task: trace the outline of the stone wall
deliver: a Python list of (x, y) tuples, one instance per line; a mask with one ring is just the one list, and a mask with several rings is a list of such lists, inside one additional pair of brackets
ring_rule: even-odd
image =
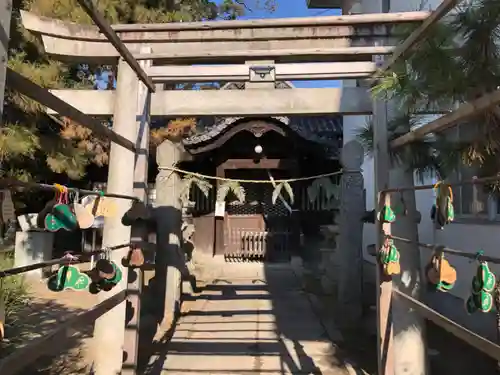
[(364, 151), (361, 145), (355, 141), (351, 141), (344, 145), (342, 152), (343, 173), (341, 180), (340, 209), (333, 224), (320, 227), (320, 236), (305, 236), (302, 254), (308, 256), (303, 258), (303, 269), (304, 287), (308, 292), (322, 296), (328, 299), (329, 305), (334, 307), (339, 317), (343, 317), (341, 323), (348, 325), (357, 321), (362, 316), (363, 266), (362, 246), (363, 228), (363, 217), (365, 213), (365, 199), (364, 182), (361, 169)]

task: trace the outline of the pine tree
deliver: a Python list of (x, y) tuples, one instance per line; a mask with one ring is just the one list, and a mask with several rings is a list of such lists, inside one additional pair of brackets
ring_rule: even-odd
[[(417, 114), (430, 109), (453, 108), (456, 104), (473, 100), (500, 88), (500, 52), (498, 44), (500, 33), (500, 2), (496, 0), (476, 0), (467, 2), (444, 20), (431, 28), (423, 41), (403, 59), (399, 60), (381, 79), (373, 91), (376, 96), (393, 100), (399, 113), (388, 126), (390, 140), (427, 121)], [(414, 170), (422, 177), (435, 173), (442, 179), (448, 178), (461, 160), (463, 164), (479, 166), (479, 175), (493, 175), (500, 172), (500, 113), (498, 105), (490, 110), (461, 122), (460, 126), (478, 129), (472, 137), (452, 140), (446, 132), (429, 135), (425, 138), (391, 151), (392, 163), (395, 167), (391, 174), (391, 184), (402, 186), (412, 186)], [(396, 300), (392, 311), (394, 322), (396, 357), (395, 374), (407, 372), (411, 367), (414, 373), (424, 373), (418, 369), (422, 364), (421, 358), (425, 358), (425, 335), (422, 321), (405, 305)], [(419, 250), (415, 245), (418, 241), (418, 225), (402, 216), (392, 226), (392, 233), (400, 237), (408, 238), (413, 244), (400, 244), (407, 261), (403, 267), (410, 281), (404, 284), (396, 280), (397, 287), (403, 292), (418, 298), (421, 288), (418, 271), (421, 263)], [(358, 138), (367, 148), (369, 152), (373, 151), (373, 124), (369, 124), (359, 131)], [(406, 192), (404, 197), (408, 212), (416, 212), (415, 192)], [(398, 347), (412, 347), (412, 351), (398, 356)], [(414, 25), (400, 34), (406, 38), (414, 29)]]
[[(2, 166), (1, 174), (22, 179), (52, 180), (56, 177), (77, 180), (85, 176), (87, 167), (92, 164), (103, 166), (107, 164), (109, 144), (93, 137), (91, 132), (67, 118), (60, 118), (46, 114), (43, 107), (37, 103), (7, 88), (6, 96), (3, 127), (0, 133), (0, 162)], [(70, 65), (51, 60), (43, 51), (41, 41), (24, 29), (20, 23), (19, 10), (26, 10), (39, 15), (84, 24), (92, 24), (91, 20), (75, 0), (25, 0), (14, 3), (12, 28), (11, 33), (9, 67), (42, 86), (49, 88), (97, 88), (98, 84), (96, 77), (106, 76), (107, 82), (104, 89), (113, 89), (115, 74), (112, 67), (93, 66), (88, 64)], [(272, 10), (274, 0), (224, 0), (220, 5), (213, 1), (203, 0), (101, 0), (95, 2), (98, 9), (110, 23), (154, 23), (224, 19), (234, 19), (253, 7), (265, 7)], [(185, 134), (197, 124), (193, 119), (179, 119), (165, 123), (165, 129), (154, 129), (151, 139), (157, 145), (161, 140), (171, 136), (178, 138), (179, 134)], [(182, 90), (190, 87), (177, 87)]]
[[(396, 100), (401, 111), (388, 128), (392, 139), (399, 135), (399, 129), (410, 121), (412, 126), (421, 125), (423, 119), (418, 113), (431, 109), (452, 107), (457, 104), (473, 100), (500, 88), (500, 47), (497, 42), (500, 35), (500, 2), (493, 0), (478, 0), (466, 3), (443, 21), (433, 26), (420, 45), (404, 59), (400, 59), (382, 78), (378, 85), (374, 87), (374, 95)], [(440, 178), (447, 178), (461, 162), (466, 165), (478, 167), (478, 177), (500, 174), (500, 110), (498, 106), (461, 122), (460, 127), (474, 127), (476, 135), (456, 141), (447, 136), (448, 133), (432, 134), (421, 140), (404, 146), (393, 151), (394, 159), (413, 168), (423, 176), (437, 173)], [(372, 140), (371, 124), (361, 130), (359, 139), (367, 146), (371, 148)], [(401, 35), (408, 36), (415, 26), (403, 30)], [(498, 190), (500, 186), (493, 183), (489, 188)]]

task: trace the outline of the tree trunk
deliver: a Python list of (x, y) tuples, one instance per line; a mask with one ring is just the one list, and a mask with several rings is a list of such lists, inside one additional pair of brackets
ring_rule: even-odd
[[(395, 375), (423, 375), (428, 373), (427, 366), (425, 327), (425, 320), (402, 299), (393, 299), (392, 306), (392, 315), (394, 331), (395, 369)], [(407, 191), (402, 194), (398, 193), (392, 195), (391, 204), (393, 208), (397, 205), (406, 206), (406, 215), (397, 210), (396, 215), (396, 220), (391, 227), (393, 235), (411, 240), (412, 244), (394, 242), (400, 253), (401, 275), (394, 278), (394, 287), (415, 298), (421, 299), (422, 286), (420, 255), (420, 250), (415, 243), (418, 242), (418, 225), (416, 221), (416, 204), (414, 191)], [(393, 166), (390, 175), (390, 187), (414, 186), (414, 173), (403, 166)]]

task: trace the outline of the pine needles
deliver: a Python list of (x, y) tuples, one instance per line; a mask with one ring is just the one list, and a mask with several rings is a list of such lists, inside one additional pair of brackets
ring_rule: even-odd
[[(392, 68), (381, 76), (379, 82), (372, 90), (373, 96), (384, 99), (394, 99), (399, 113), (389, 126), (390, 139), (398, 135), (396, 124), (406, 120), (405, 130), (410, 126), (417, 126), (416, 122), (422, 122), (418, 114), (426, 111), (447, 108), (452, 109), (459, 103), (472, 100), (500, 88), (500, 46), (498, 42), (500, 35), (500, 2), (493, 0), (479, 0), (465, 3), (457, 12), (433, 27), (416, 49), (403, 60), (398, 61)], [(500, 107), (495, 107), (489, 111), (464, 121), (459, 125), (460, 133), (468, 133), (455, 140), (448, 131), (441, 134), (433, 134), (421, 141), (410, 144), (393, 153), (393, 161), (411, 166), (419, 175), (438, 174), (443, 179), (461, 164), (478, 166), (478, 176), (494, 175), (500, 172)], [(371, 123), (364, 128), (359, 130), (357, 137), (369, 153), (373, 146)], [(412, 30), (413, 26), (400, 28), (399, 33), (404, 40)]]

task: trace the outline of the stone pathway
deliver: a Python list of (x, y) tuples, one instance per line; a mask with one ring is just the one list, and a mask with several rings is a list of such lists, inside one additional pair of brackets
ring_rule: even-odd
[(330, 341), (320, 321), (314, 313), (307, 297), (301, 290), (299, 280), (290, 268), (266, 266), (258, 264), (232, 264), (226, 266), (220, 276), (212, 280), (190, 305), (190, 310), (180, 318), (168, 346), (166, 355), (157, 357), (156, 361), (162, 361), (160, 374), (178, 375), (185, 374), (271, 374), (327, 374), (332, 375), (349, 374), (342, 361), (337, 358), (336, 348)]

